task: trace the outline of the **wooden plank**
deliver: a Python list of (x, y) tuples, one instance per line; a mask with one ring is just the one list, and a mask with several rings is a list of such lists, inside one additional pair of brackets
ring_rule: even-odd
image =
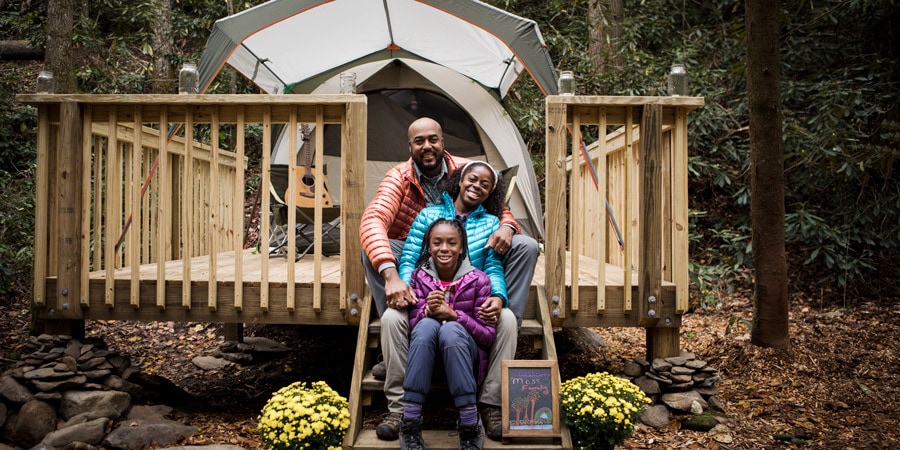
[[(244, 241), (243, 211), (244, 201), (243, 195), (245, 183), (245, 167), (241, 165), (235, 167), (234, 183), (231, 202), (235, 207), (232, 213), (232, 221), (233, 239), (232, 248), (236, 250), (234, 263), (235, 271), (235, 289), (233, 305), (236, 310), (240, 311), (243, 307), (243, 253)], [(245, 130), (244, 111), (242, 107), (238, 112), (236, 128), (236, 161), (245, 161)], [(249, 222), (254, 218), (250, 217)]]
[(367, 344), (369, 336), (369, 321), (371, 317), (371, 306), (374, 301), (368, 294), (362, 303), (362, 308), (359, 324), (353, 370), (351, 380), (350, 392), (355, 394), (349, 397), (350, 426), (345, 433), (343, 441), (344, 447), (353, 447), (356, 442), (362, 426), (363, 420), (361, 396), (364, 374), (369, 365), (371, 350)]
[[(542, 440), (498, 442), (485, 438), (483, 449), (521, 450), (539, 450), (572, 449), (571, 440), (566, 447), (564, 438), (561, 443), (554, 444), (549, 440)], [(425, 447), (431, 450), (454, 450), (459, 448), (458, 430), (441, 430), (427, 429), (422, 432)], [(356, 450), (368, 450), (395, 449), (399, 446), (397, 441), (386, 441), (378, 439), (373, 429), (361, 430), (358, 438), (352, 448)], [(345, 448), (349, 448), (345, 439)]]
[(661, 105), (644, 105), (641, 126), (639, 187), (638, 191), (640, 224), (638, 239), (641, 244), (638, 265), (639, 289), (637, 312), (642, 327), (654, 327), (661, 318), (662, 246), (662, 170), (660, 166), (662, 159), (662, 131), (660, 119), (662, 109)]
[(81, 294), (82, 273), (82, 238), (83, 234), (81, 218), (83, 214), (82, 201), (83, 190), (82, 181), (83, 147), (81, 105), (71, 102), (65, 102), (60, 105), (60, 130), (59, 143), (62, 148), (59, 154), (58, 207), (57, 211), (58, 223), (58, 250), (59, 254), (57, 270), (59, 283), (57, 290), (61, 297), (57, 305), (57, 311), (62, 319), (82, 319), (81, 302), (75, 297)]
[[(353, 261), (362, 251), (359, 235), (362, 211), (365, 207), (367, 144), (367, 108), (365, 103), (352, 103), (347, 105), (347, 111), (342, 136), (342, 148), (346, 150), (341, 157), (341, 209), (340, 242), (341, 255), (346, 255), (347, 261)], [(367, 293), (364, 268), (361, 264), (348, 263), (344, 265), (341, 280), (342, 291), (341, 296), (341, 307), (345, 310), (361, 309), (358, 303)], [(351, 314), (349, 318), (351, 324), (360, 319)]]
[(688, 154), (687, 129), (687, 109), (678, 107), (676, 124), (674, 131), (673, 155), (671, 160), (673, 175), (672, 199), (673, 221), (671, 228), (673, 248), (672, 266), (673, 282), (677, 285), (676, 306), (676, 314), (683, 314), (687, 312), (689, 305), (689, 239), (688, 230), (689, 226), (688, 207)]
[[(289, 138), (288, 161), (289, 159), (288, 173), (291, 174), (295, 173), (296, 167), (296, 156), (298, 148), (298, 142), (297, 137), (298, 130), (297, 111), (295, 106), (291, 106), (290, 111), (290, 116), (287, 130)], [(287, 246), (287, 257), (289, 261), (296, 261), (296, 237), (292, 234), (296, 233), (296, 214), (292, 212), (297, 208), (295, 195), (289, 195), (287, 199), (288, 203), (288, 224), (286, 233), (288, 233)], [(293, 284), (296, 278), (295, 265), (288, 265), (287, 280), (289, 287), (287, 293), (287, 306), (289, 311), (293, 311), (295, 307), (295, 301)], [(296, 177), (288, 176), (288, 192), (297, 193)]]
[(51, 130), (48, 111), (50, 107), (42, 104), (38, 109), (38, 122), (36, 148), (37, 153), (35, 171), (35, 229), (33, 262), (34, 266), (33, 279), (33, 304), (40, 307), (46, 305), (46, 289), (45, 280), (49, 274), (47, 270), (49, 261), (48, 249), (49, 231), (48, 227), (50, 198), (49, 179), (50, 134)]
[[(546, 210), (555, 212), (546, 216), (545, 244), (546, 266), (546, 277), (544, 284), (547, 290), (547, 295), (552, 299), (557, 299), (565, 306), (566, 300), (564, 288), (565, 284), (565, 236), (566, 230), (565, 219), (562, 214), (555, 213), (564, 210), (566, 203), (566, 175), (565, 170), (566, 150), (566, 106), (553, 102), (552, 98), (548, 97), (546, 104), (547, 131), (546, 136)], [(554, 317), (554, 321), (560, 320), (565, 317), (565, 307), (561, 307), (559, 317)]]
[[(632, 269), (634, 265), (633, 256), (638, 246), (633, 238), (636, 234), (634, 230), (637, 224), (636, 210), (637, 182), (634, 175), (636, 164), (632, 139), (632, 134), (627, 131), (633, 129), (633, 119), (632, 108), (628, 106), (626, 116), (625, 135), (626, 148), (624, 158), (624, 185), (625, 189), (624, 204), (624, 221), (622, 229), (624, 244), (624, 256), (623, 267), (625, 271), (625, 285), (632, 285)], [(631, 311), (632, 307), (632, 296), (630, 290), (625, 290), (625, 310)]]
[(181, 235), (183, 268), (182, 275), (182, 307), (190, 310), (192, 293), (191, 284), (191, 269), (190, 258), (193, 245), (193, 219), (194, 209), (191, 200), (194, 196), (193, 185), (193, 133), (194, 126), (192, 110), (188, 109), (185, 115), (184, 126), (185, 141), (186, 143), (182, 177), (183, 177), (182, 190), (182, 220)]
[[(271, 147), (272, 133), (271, 114), (270, 110), (267, 106), (264, 110), (262, 128), (263, 131), (262, 150), (261, 190), (265, 190), (265, 194), (261, 194), (261, 230), (259, 236), (259, 253), (268, 256), (268, 238), (271, 232), (270, 227), (271, 218), (270, 205), (270, 197), (268, 190), (271, 185), (271, 157), (272, 145)], [(260, 279), (261, 283), (260, 290), (260, 308), (264, 311), (268, 311), (269, 299), (269, 272), (268, 257), (262, 261)]]
[[(608, 196), (607, 184), (608, 180), (607, 155), (606, 151), (607, 139), (601, 138), (599, 142), (599, 150), (596, 167), (598, 196), (597, 207), (600, 217), (597, 229), (598, 253), (597, 257), (599, 261), (597, 276), (598, 281), (606, 279), (606, 267), (608, 247), (607, 242), (607, 231), (609, 227), (609, 213), (606, 208)], [(598, 110), (600, 135), (605, 137), (607, 128), (606, 115), (606, 108), (600, 106)], [(606, 308), (605, 301), (605, 289), (598, 283), (597, 313), (601, 315)]]
[[(166, 224), (171, 223), (170, 213), (171, 209), (169, 169), (169, 159), (167, 155), (167, 145), (166, 134), (158, 133), (159, 150), (158, 182), (159, 200), (156, 204), (157, 208), (157, 217), (162, 224), (156, 227), (157, 234), (156, 245), (157, 277), (157, 308), (165, 308), (165, 298), (164, 294), (166, 262), (169, 258), (168, 253), (170, 241)], [(168, 129), (167, 108), (163, 107), (160, 116), (160, 130)]]
[(81, 184), (80, 208), (81, 208), (79, 229), (80, 240), (79, 240), (81, 260), (80, 265), (78, 300), (82, 306), (86, 306), (88, 302), (89, 277), (91, 254), (91, 223), (92, 207), (91, 203), (92, 193), (91, 184), (93, 168), (92, 159), (92, 145), (93, 141), (90, 131), (91, 127), (90, 118), (90, 105), (84, 105), (84, 114), (80, 117), (82, 129), (80, 134), (82, 139), (80, 151), (80, 156), (82, 171), (80, 178)]
[[(322, 195), (315, 195), (314, 199), (313, 230), (313, 243), (314, 249), (313, 262), (314, 277), (313, 292), (313, 310), (318, 312), (322, 309), (321, 286), (322, 256), (323, 220), (323, 215), (324, 199)], [(316, 120), (315, 125), (316, 141), (314, 159), (319, 166), (319, 170), (320, 176), (315, 177), (314, 183), (316, 194), (325, 192), (324, 183), (324, 133), (323, 112), (321, 106), (316, 109)], [(346, 129), (342, 127), (342, 134), (347, 133)], [(297, 191), (289, 191), (293, 193)]]
[(208, 308), (212, 310), (218, 309), (217, 298), (217, 286), (218, 274), (217, 257), (220, 245), (219, 241), (220, 235), (221, 219), (219, 207), (219, 177), (218, 152), (219, 146), (219, 123), (218, 108), (213, 108), (211, 122), (211, 145), (213, 149), (209, 169), (209, 196), (207, 218), (208, 240), (204, 240), (210, 243), (209, 251), (210, 267), (208, 282)]
[[(576, 113), (573, 117), (571, 145), (571, 157), (574, 164), (571, 173), (569, 185), (569, 220), (570, 226), (569, 247), (573, 255), (583, 255), (583, 223), (586, 218), (583, 207), (584, 195), (584, 188), (582, 180), (583, 161), (581, 155), (581, 144), (582, 140), (580, 115)], [(571, 291), (569, 302), (570, 310), (574, 313), (579, 312), (579, 300), (578, 289)], [(573, 268), (572, 273), (577, 275), (579, 258), (575, 257), (571, 262)], [(577, 283), (577, 279), (572, 279), (570, 283)]]
[[(139, 235), (141, 230), (140, 191), (141, 180), (142, 142), (141, 135), (136, 135), (135, 141), (131, 148), (129, 171), (130, 176), (128, 190), (130, 227), (126, 230), (127, 241), (126, 248), (127, 264), (132, 270), (130, 290), (132, 292), (131, 303), (134, 308), (139, 307), (138, 288), (140, 281), (139, 271), (140, 261), (140, 252)], [(142, 126), (142, 117), (140, 107), (135, 105), (133, 117), (136, 129)]]
[[(88, 226), (84, 229), (92, 230), (91, 236), (94, 243), (91, 254), (90, 265), (86, 266), (89, 270), (98, 270), (102, 265), (103, 247), (102, 243), (104, 239), (102, 223), (103, 213), (104, 186), (103, 179), (103, 139), (101, 136), (91, 135), (90, 130), (86, 130), (85, 135), (92, 137), (93, 161), (93, 171), (90, 180), (94, 180), (92, 184), (89, 183), (92, 192), (89, 198), (93, 198), (91, 206), (91, 215), (94, 225), (92, 228), (90, 217), (88, 221)], [(90, 161), (89, 158), (84, 161)]]
[[(116, 250), (117, 238), (121, 231), (120, 213), (121, 209), (121, 174), (119, 170), (121, 163), (117, 134), (114, 133), (108, 136), (107, 143), (106, 188), (107, 192), (106, 205), (106, 239), (104, 249), (104, 268), (106, 272), (107, 280), (105, 288), (105, 306), (110, 308), (113, 304), (115, 286), (112, 276), (117, 264)], [(108, 117), (110, 125), (113, 129), (116, 125), (115, 111), (113, 108)]]

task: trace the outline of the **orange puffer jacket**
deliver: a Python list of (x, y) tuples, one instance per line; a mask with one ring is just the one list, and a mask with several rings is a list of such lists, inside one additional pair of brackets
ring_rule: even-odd
[[(360, 227), (360, 241), (373, 267), (377, 269), (387, 262), (397, 263), (390, 249), (389, 239), (405, 240), (411, 226), (419, 212), (426, 206), (425, 196), (411, 158), (405, 162), (397, 165), (388, 171), (378, 188), (375, 196), (364, 211)], [(445, 150), (444, 155), (449, 174), (470, 161), (464, 158), (454, 157)], [(511, 224), (519, 233), (519, 227), (509, 209), (505, 207), (500, 224)]]

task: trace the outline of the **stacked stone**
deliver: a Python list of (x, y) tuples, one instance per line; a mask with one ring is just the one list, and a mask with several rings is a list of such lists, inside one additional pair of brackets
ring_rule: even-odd
[(650, 362), (643, 358), (637, 358), (625, 364), (624, 374), (644, 392), (651, 399), (652, 404), (642, 418), (642, 422), (656, 428), (665, 428), (669, 422), (669, 414), (678, 415), (699, 415), (711, 409), (724, 412), (724, 406), (717, 396), (718, 384), (721, 379), (716, 369), (689, 352), (682, 352), (678, 357), (658, 358)]
[[(174, 442), (196, 432), (195, 428), (165, 418), (173, 409), (162, 405), (150, 408), (132, 407), (133, 403), (142, 399), (161, 396), (154, 388), (163, 385), (158, 378), (143, 375), (131, 365), (130, 359), (108, 350), (101, 344), (81, 342), (68, 336), (41, 335), (30, 337), (24, 349), (25, 357), (0, 377), (0, 426), (3, 430), (3, 441), (25, 448), (93, 448), (101, 444), (106, 448), (144, 448), (148, 442), (167, 443)], [(117, 419), (129, 419), (128, 426), (115, 428)], [(148, 435), (138, 436), (149, 428), (153, 429)]]

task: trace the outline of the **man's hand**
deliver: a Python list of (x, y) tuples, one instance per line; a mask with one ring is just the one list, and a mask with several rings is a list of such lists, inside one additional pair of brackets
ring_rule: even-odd
[(388, 268), (381, 272), (385, 280), (385, 294), (387, 307), (403, 310), (416, 304), (417, 300), (414, 292), (411, 287), (400, 278), (396, 268)]
[(478, 312), (479, 318), (480, 318), (487, 323), (496, 324), (499, 318), (503, 305), (502, 298), (494, 296), (488, 298), (482, 305)]
[(491, 235), (486, 246), (494, 249), (495, 252), (501, 255), (505, 254), (509, 249), (511, 245), (513, 235), (515, 234), (514, 230), (510, 227), (501, 225), (498, 230)]

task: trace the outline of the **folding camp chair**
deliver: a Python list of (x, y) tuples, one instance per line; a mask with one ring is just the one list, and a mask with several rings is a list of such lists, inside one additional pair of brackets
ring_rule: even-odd
[[(272, 201), (272, 233), (269, 239), (269, 256), (278, 256), (285, 255), (289, 236), (287, 231), (288, 215), (288, 201), (283, 197), (288, 187), (288, 166), (272, 165), (269, 190)], [(312, 207), (299, 207), (295, 208), (296, 220), (296, 228), (294, 233), (298, 250), (296, 258), (298, 260), (313, 250), (315, 244), (314, 215), (316, 210)], [(340, 253), (340, 207), (332, 204), (322, 208), (322, 222), (323, 226), (322, 235), (322, 253), (325, 257)], [(296, 177), (302, 176), (303, 167), (297, 167)], [(297, 185), (301, 184), (299, 179)]]

